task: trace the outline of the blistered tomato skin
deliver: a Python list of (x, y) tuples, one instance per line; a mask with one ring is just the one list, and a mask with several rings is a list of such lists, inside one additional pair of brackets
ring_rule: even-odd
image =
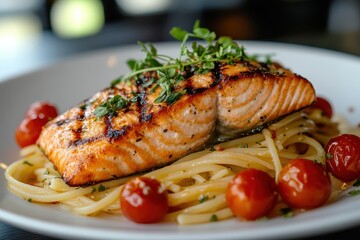
[(270, 175), (262, 171), (254, 169), (246, 169), (237, 174), (228, 185), (226, 193), (226, 198), (228, 205), (236, 217), (245, 220), (254, 220), (267, 215), (272, 210), (276, 204), (278, 196), (275, 181)]
[(324, 166), (309, 160), (303, 159), (294, 159), (282, 168), (279, 174), (278, 181), (278, 190), (282, 198), (290, 207), (298, 209), (313, 209), (322, 206), (329, 198), (332, 190), (330, 178)]
[(329, 172), (330, 172), (337, 178), (341, 180), (346, 182), (355, 180), (360, 178), (360, 137), (350, 134), (343, 134), (329, 140), (325, 147), (327, 161), (326, 162), (326, 166)]
[(21, 121), (15, 132), (15, 138), (18, 145), (22, 148), (30, 145), (35, 144), (42, 130), (42, 128), (48, 121), (47, 119), (41, 118), (26, 118)]
[(139, 223), (155, 223), (160, 221), (164, 218), (168, 211), (168, 203), (167, 192), (163, 186), (155, 179), (150, 178), (146, 177), (138, 177), (133, 179), (126, 183), (121, 193), (120, 197), (120, 201), (121, 209), (125, 217), (134, 222)]
[(26, 112), (25, 117), (18, 126), (15, 131), (15, 139), (19, 147), (23, 148), (30, 145), (35, 144), (42, 130), (42, 128), (46, 123), (54, 118), (58, 115), (58, 111), (55, 105), (45, 101), (38, 101), (31, 104)]
[(54, 104), (44, 101), (38, 101), (31, 104), (26, 113), (25, 118), (35, 118), (39, 117), (40, 118), (44, 118), (48, 120), (48, 121), (53, 119), (54, 118), (58, 115), (58, 111), (57, 108)]
[(317, 100), (315, 104), (311, 106), (313, 107), (312, 108), (320, 109), (328, 118), (331, 118), (333, 114), (332, 106), (331, 105), (329, 101), (324, 98), (320, 97), (317, 97)]

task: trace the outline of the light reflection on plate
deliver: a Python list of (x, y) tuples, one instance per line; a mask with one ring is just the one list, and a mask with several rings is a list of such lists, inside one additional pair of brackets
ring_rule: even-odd
[[(145, 225), (134, 224), (118, 216), (94, 217), (86, 217), (74, 215), (54, 205), (42, 205), (30, 203), (13, 195), (7, 190), (4, 177), (0, 168), (0, 220), (20, 228), (50, 236), (64, 238), (111, 239), (234, 239), (294, 237), (311, 236), (344, 229), (356, 225), (360, 225), (360, 214), (353, 210), (360, 208), (360, 196), (350, 197), (345, 193), (340, 200), (324, 207), (303, 213), (293, 218), (279, 218), (267, 221), (245, 222), (240, 222), (235, 219), (215, 223), (203, 224), (192, 226), (179, 226), (169, 223)], [(0, 82), (0, 162), (8, 164), (18, 158), (18, 149), (14, 141), (14, 129), (24, 116), (26, 109), (30, 103), (40, 99), (50, 101), (57, 104), (61, 112), (109, 85), (110, 81), (127, 72), (125, 61), (130, 58), (142, 58), (143, 54), (137, 46), (133, 45), (85, 54), (74, 59), (51, 66), (45, 69)], [(241, 42), (250, 54), (259, 53), (274, 53), (274, 59), (312, 82), (318, 95), (324, 96), (332, 102), (335, 112), (348, 119), (351, 124), (356, 125), (360, 123), (360, 111), (359, 107), (360, 97), (360, 58), (336, 52), (300, 46), (262, 42)], [(177, 56), (179, 45), (175, 43), (156, 44), (160, 52), (171, 55)]]

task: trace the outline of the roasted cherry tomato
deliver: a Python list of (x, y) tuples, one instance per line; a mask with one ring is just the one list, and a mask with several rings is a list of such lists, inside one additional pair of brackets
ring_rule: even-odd
[(161, 221), (164, 218), (168, 211), (168, 203), (167, 192), (165, 188), (155, 179), (150, 178), (146, 177), (136, 177), (125, 184), (120, 197), (120, 202), (122, 211), (125, 217), (137, 223), (153, 223)]
[(326, 166), (329, 172), (330, 172), (337, 178), (343, 181), (352, 181), (360, 178), (360, 137), (352, 134), (343, 134), (329, 140), (325, 147), (327, 161), (326, 162)]
[(318, 207), (324, 204), (330, 196), (331, 192), (331, 182), (328, 174), (326, 170), (322, 165), (306, 159), (296, 159), (291, 161), (283, 167), (278, 176), (278, 190), (282, 198), (290, 207), (304, 209), (310, 209)]
[(320, 109), (325, 115), (326, 116), (330, 118), (332, 117), (333, 113), (332, 107), (329, 101), (324, 98), (320, 97), (317, 97), (317, 100), (315, 104), (311, 106), (313, 107), (312, 108)]
[(47, 120), (48, 119), (36, 117), (38, 118), (27, 118), (23, 119), (17, 128), (15, 132), (15, 138), (17, 143), (21, 148), (25, 147), (29, 145), (35, 144), (42, 130), (42, 127), (49, 121)]
[(278, 196), (276, 188), (275, 180), (271, 176), (264, 172), (256, 169), (247, 169), (238, 173), (232, 180), (227, 187), (226, 196), (227, 203), (236, 217), (247, 220), (254, 220), (261, 217), (265, 216), (273, 209), (276, 204)]
[(34, 118), (38, 117), (43, 118), (50, 120), (54, 118), (58, 115), (58, 111), (56, 106), (48, 102), (44, 101), (38, 101), (31, 104), (26, 114), (25, 118)]
[(42, 127), (49, 121), (54, 118), (58, 115), (58, 111), (55, 105), (48, 102), (42, 101), (37, 101), (30, 105), (25, 115), (25, 119), (19, 124), (15, 132), (15, 137), (16, 141), (21, 148), (25, 147), (32, 144), (35, 144), (42, 130)]

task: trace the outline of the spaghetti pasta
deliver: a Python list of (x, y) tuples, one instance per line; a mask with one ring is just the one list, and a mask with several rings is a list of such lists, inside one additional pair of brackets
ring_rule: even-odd
[[(322, 144), (333, 134), (337, 132), (336, 125), (313, 112), (309, 112), (306, 116), (302, 111), (290, 115), (264, 129), (259, 133), (219, 144), (213, 148), (193, 153), (180, 159), (172, 164), (143, 175), (159, 180), (168, 190), (168, 200), (171, 210), (167, 215), (164, 221), (174, 221), (182, 225), (204, 223), (215, 219), (220, 220), (231, 218), (233, 214), (227, 205), (225, 197), (226, 188), (235, 174), (243, 169), (250, 168), (259, 169), (268, 173), (276, 179), (283, 165), (292, 159), (300, 157), (325, 164), (325, 154)], [(102, 212), (114, 214), (121, 214), (121, 209), (119, 199), (123, 184), (128, 181), (131, 177), (99, 183), (95, 185), (86, 187), (68, 187), (59, 174), (36, 146), (32, 145), (21, 150), (20, 154), (22, 158), (9, 166), (6, 170), (5, 175), (8, 182), (9, 190), (26, 200), (39, 203), (59, 203), (71, 211), (83, 215), (97, 215)], [(331, 131), (320, 131), (316, 124), (318, 120), (330, 127)], [(299, 145), (306, 146), (305, 151), (299, 151)], [(333, 184), (337, 187), (336, 193), (340, 192), (340, 184)]]

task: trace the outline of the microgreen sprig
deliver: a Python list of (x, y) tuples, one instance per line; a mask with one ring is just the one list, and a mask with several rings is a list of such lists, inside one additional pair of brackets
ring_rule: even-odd
[[(113, 81), (111, 86), (114, 86), (121, 81), (125, 81), (136, 77), (145, 72), (156, 71), (158, 74), (168, 69), (177, 73), (169, 76), (174, 78), (176, 74), (180, 74), (176, 70), (183, 71), (185, 66), (193, 65), (197, 66), (198, 73), (202, 73), (209, 70), (213, 69), (215, 66), (214, 62), (223, 60), (227, 60), (231, 62), (235, 59), (242, 59), (247, 58), (243, 46), (240, 46), (229, 37), (220, 37), (216, 42), (216, 34), (208, 29), (200, 27), (200, 22), (196, 21), (193, 28), (193, 32), (189, 32), (178, 27), (173, 27), (170, 31), (170, 35), (182, 42), (180, 48), (180, 54), (179, 58), (175, 58), (168, 56), (159, 54), (153, 44), (149, 43), (143, 43), (139, 41), (138, 43), (142, 51), (146, 53), (145, 59), (141, 60), (130, 59), (127, 63), (132, 72)], [(193, 41), (191, 49), (188, 48), (187, 43), (190, 38), (194, 38), (203, 40), (207, 43), (206, 47)]]
[[(153, 93), (159, 86), (161, 90), (154, 103), (159, 103), (164, 102), (168, 104), (172, 104), (178, 100), (182, 95), (186, 93), (186, 90), (177, 90), (178, 84), (186, 78), (182, 75), (187, 66), (190, 66), (194, 74), (202, 74), (207, 73), (215, 68), (216, 62), (224, 61), (228, 64), (232, 64), (236, 60), (252, 59), (245, 54), (245, 50), (243, 46), (239, 45), (229, 37), (221, 37), (217, 39), (215, 33), (206, 28), (200, 27), (200, 22), (197, 20), (193, 26), (192, 33), (178, 27), (173, 27), (170, 31), (170, 35), (175, 39), (181, 41), (180, 54), (178, 58), (174, 58), (170, 56), (159, 54), (156, 48), (153, 44), (149, 43), (138, 42), (138, 44), (146, 55), (144, 59), (140, 60), (131, 59), (126, 62), (131, 72), (112, 81), (110, 86), (113, 88), (122, 81), (139, 80), (142, 74), (148, 72), (154, 72), (157, 77), (150, 78), (145, 82), (140, 81), (143, 88), (147, 87), (151, 87), (150, 93)], [(118, 109), (128, 106), (119, 98), (115, 98), (102, 103), (95, 111), (94, 114), (99, 117), (106, 115), (114, 115)], [(188, 43), (190, 39), (199, 39), (207, 44), (203, 44), (193, 41), (191, 45)]]

